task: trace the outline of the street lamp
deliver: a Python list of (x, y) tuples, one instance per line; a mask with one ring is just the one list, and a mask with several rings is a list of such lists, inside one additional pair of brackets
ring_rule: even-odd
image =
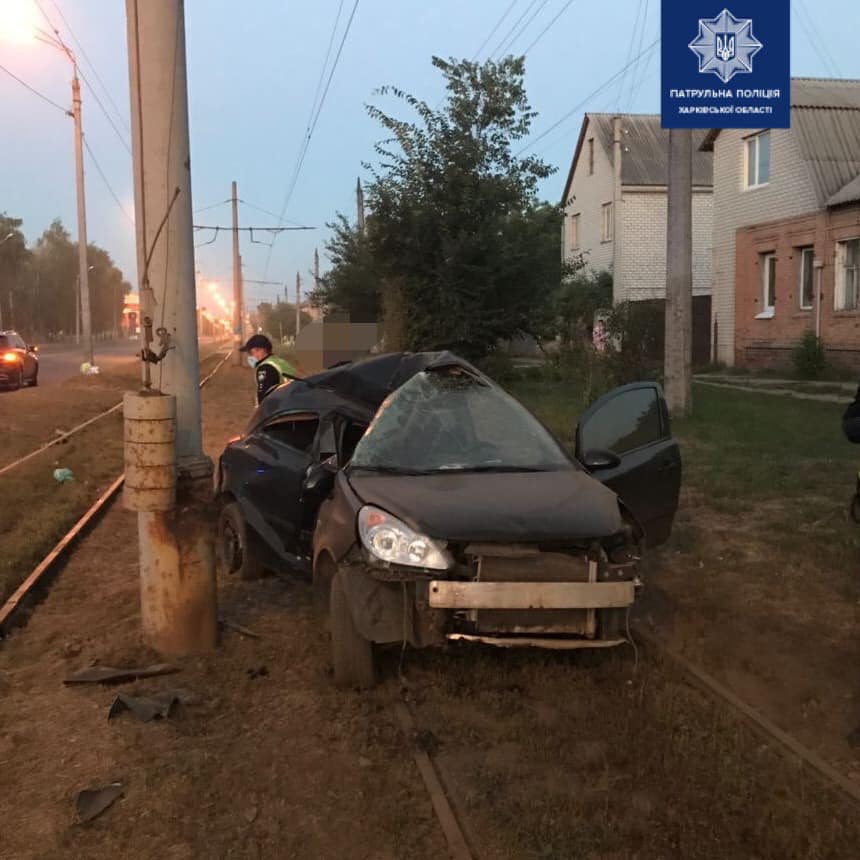
[(76, 57), (55, 28), (52, 34), (38, 27), (30, 27), (30, 22), (22, 19), (11, 22), (19, 28), (17, 34), (23, 38), (25, 26), (35, 39), (56, 49), (66, 56), (72, 66), (72, 109), (67, 112), (74, 122), (74, 135), (76, 175), (79, 276), (80, 308), (84, 341), (83, 360), (90, 364), (94, 364), (89, 283), (87, 261), (87, 242), (85, 192), (82, 147), (81, 95)]

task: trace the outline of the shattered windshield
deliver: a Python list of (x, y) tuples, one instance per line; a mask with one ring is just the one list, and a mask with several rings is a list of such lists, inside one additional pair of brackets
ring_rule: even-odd
[(421, 474), (451, 471), (543, 471), (573, 468), (572, 463), (546, 429), (518, 402), (499, 388), (473, 376), (460, 368), (419, 372), (383, 403), (368, 430), (356, 448), (351, 463), (353, 469)]

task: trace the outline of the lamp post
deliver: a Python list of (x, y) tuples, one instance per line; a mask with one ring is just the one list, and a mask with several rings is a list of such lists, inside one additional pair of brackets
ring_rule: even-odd
[[(72, 64), (72, 109), (66, 113), (73, 118), (76, 177), (79, 273), (79, 298), (80, 318), (76, 307), (76, 330), (80, 324), (83, 334), (83, 361), (94, 365), (90, 298), (87, 259), (87, 236), (84, 175), (82, 145), (82, 119), (80, 86), (76, 57), (57, 31), (50, 33), (38, 27), (35, 33), (36, 39), (60, 51)], [(80, 344), (80, 335), (76, 334), (76, 342)]]

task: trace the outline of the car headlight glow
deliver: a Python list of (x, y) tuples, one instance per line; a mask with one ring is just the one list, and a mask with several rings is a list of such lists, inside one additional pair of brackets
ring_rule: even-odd
[(382, 561), (394, 564), (437, 570), (448, 570), (453, 563), (444, 546), (428, 537), (416, 533), (403, 522), (384, 511), (372, 506), (365, 506), (358, 513), (358, 529), (362, 544), (373, 556)]

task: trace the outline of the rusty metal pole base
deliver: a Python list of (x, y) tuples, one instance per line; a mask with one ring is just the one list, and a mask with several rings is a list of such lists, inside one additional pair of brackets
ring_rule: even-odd
[(211, 460), (205, 459), (179, 467), (176, 509), (164, 512), (139, 512), (141, 603), (142, 626), (145, 642), (161, 655), (173, 657), (211, 652), (218, 643), (217, 602), (214, 556), (214, 531)]

